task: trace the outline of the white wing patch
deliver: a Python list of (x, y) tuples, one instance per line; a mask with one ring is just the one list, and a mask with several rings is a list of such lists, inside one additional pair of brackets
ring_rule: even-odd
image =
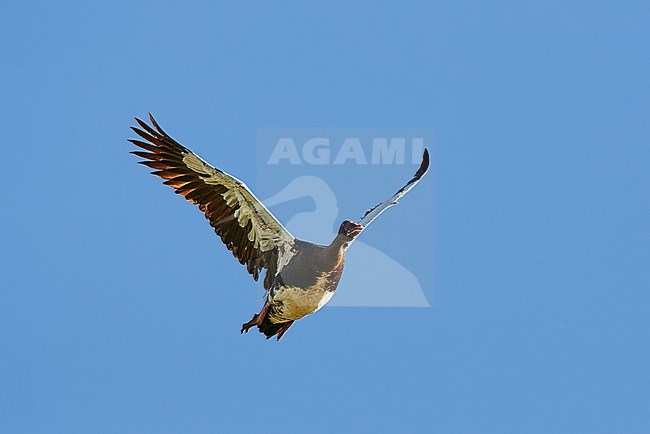
[(294, 254), (294, 243), (295, 239), (283, 225), (273, 217), (269, 210), (262, 203), (247, 187), (243, 182), (232, 176), (211, 166), (199, 157), (191, 152), (182, 152), (183, 162), (192, 170), (197, 173), (206, 184), (220, 185), (226, 188), (225, 192), (221, 194), (229, 207), (236, 208), (234, 215), (240, 227), (245, 228), (250, 221), (252, 228), (247, 235), (248, 240), (254, 243), (254, 248), (263, 251), (268, 251), (278, 247), (278, 272), (286, 265)]

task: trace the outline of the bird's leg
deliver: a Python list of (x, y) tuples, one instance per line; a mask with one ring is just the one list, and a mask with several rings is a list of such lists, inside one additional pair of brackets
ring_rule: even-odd
[(242, 328), (240, 333), (248, 332), (249, 329), (255, 326), (259, 326), (262, 322), (268, 310), (270, 303), (266, 300), (264, 305), (259, 314), (254, 314), (252, 318), (249, 322), (242, 324)]
[(294, 321), (293, 320), (284, 324), (279, 330), (277, 334), (277, 340), (279, 341), (285, 332), (290, 328)]

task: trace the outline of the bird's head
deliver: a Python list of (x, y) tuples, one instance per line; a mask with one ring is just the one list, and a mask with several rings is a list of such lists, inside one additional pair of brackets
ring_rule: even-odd
[(338, 233), (339, 236), (344, 238), (350, 241), (355, 238), (363, 231), (364, 227), (354, 222), (349, 220), (344, 220), (340, 226)]

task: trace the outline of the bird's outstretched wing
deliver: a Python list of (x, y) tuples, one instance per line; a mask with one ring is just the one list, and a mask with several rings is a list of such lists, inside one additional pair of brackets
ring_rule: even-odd
[(241, 263), (246, 265), (249, 273), (257, 280), (262, 269), (268, 270), (263, 284), (266, 290), (270, 289), (274, 277), (290, 259), (293, 254), (295, 239), (242, 182), (234, 177), (210, 165), (166, 134), (150, 114), (151, 127), (140, 119), (134, 118), (141, 128), (131, 127), (133, 131), (147, 142), (132, 139), (128, 141), (149, 152), (135, 151), (131, 152), (145, 160), (138, 162), (156, 170), (151, 173), (167, 180), (163, 183), (169, 186), (192, 203), (198, 205), (225, 245)]
[(409, 192), (420, 180), (425, 175), (428, 170), (430, 161), (429, 160), (429, 151), (425, 147), (423, 154), (423, 158), (420, 166), (411, 180), (389, 199), (374, 206), (365, 213), (358, 223), (361, 226), (365, 229), (369, 224), (388, 208), (397, 204), (399, 199)]

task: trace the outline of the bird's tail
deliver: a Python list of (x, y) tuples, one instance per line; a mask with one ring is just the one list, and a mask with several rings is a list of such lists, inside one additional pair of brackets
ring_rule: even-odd
[(286, 322), (278, 323), (272, 323), (269, 318), (268, 313), (264, 318), (262, 322), (258, 327), (259, 331), (265, 335), (267, 339), (271, 338), (279, 332), (282, 327), (286, 325)]

